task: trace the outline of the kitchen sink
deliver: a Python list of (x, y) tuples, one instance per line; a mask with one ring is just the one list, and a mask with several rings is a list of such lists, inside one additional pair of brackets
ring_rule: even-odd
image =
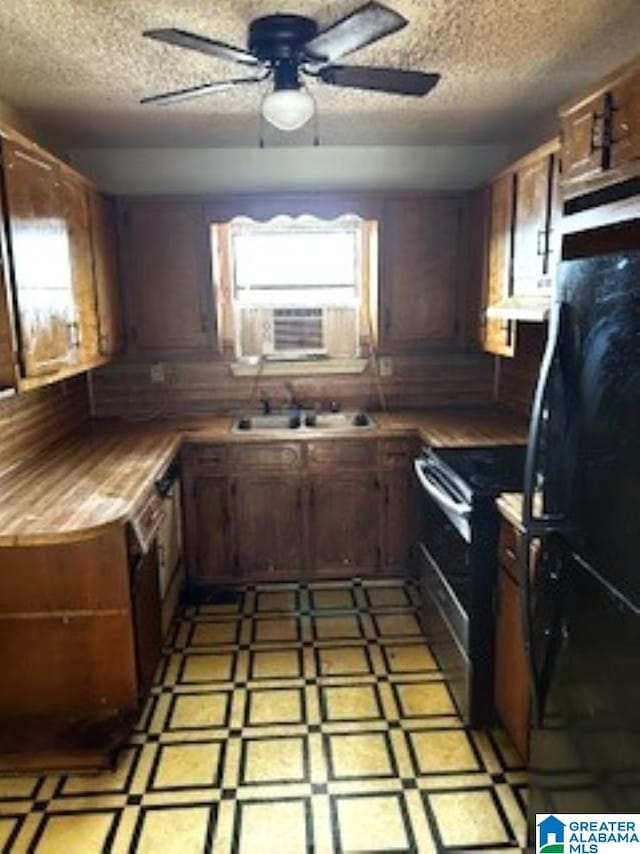
[(287, 413), (273, 413), (249, 416), (241, 416), (235, 419), (231, 428), (231, 432), (258, 432), (276, 430), (317, 430), (322, 431), (373, 428), (375, 424), (371, 416), (363, 412), (353, 411), (318, 413), (314, 411), (304, 411)]

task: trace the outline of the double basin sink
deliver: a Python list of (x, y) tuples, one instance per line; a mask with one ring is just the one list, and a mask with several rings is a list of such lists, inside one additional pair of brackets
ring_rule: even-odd
[(295, 412), (273, 413), (250, 416), (242, 416), (235, 419), (232, 426), (232, 432), (250, 432), (276, 430), (296, 430), (305, 429), (325, 431), (330, 430), (342, 430), (354, 428), (361, 429), (371, 428), (375, 426), (373, 419), (366, 413), (359, 411), (353, 411), (318, 413), (314, 411), (293, 411)]

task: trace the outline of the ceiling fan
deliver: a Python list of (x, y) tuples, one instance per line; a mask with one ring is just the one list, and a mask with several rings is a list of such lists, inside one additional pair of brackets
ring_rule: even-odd
[(262, 101), (262, 113), (265, 119), (280, 130), (292, 131), (302, 127), (314, 113), (314, 102), (301, 81), (301, 74), (333, 86), (375, 91), (406, 96), (425, 96), (440, 80), (440, 74), (394, 68), (334, 64), (337, 60), (401, 29), (409, 23), (404, 17), (381, 3), (372, 0), (321, 31), (314, 19), (296, 14), (274, 14), (257, 18), (250, 23), (248, 33), (248, 48), (244, 49), (176, 28), (153, 29), (143, 32), (144, 37), (238, 63), (252, 69), (252, 75), (213, 82), (143, 98), (142, 104), (169, 104), (226, 90), (232, 87), (258, 83), (273, 78), (273, 88)]

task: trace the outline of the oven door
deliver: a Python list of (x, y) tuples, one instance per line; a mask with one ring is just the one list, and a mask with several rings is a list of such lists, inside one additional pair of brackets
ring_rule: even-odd
[(420, 540), (418, 554), (423, 628), (463, 719), (468, 723), (472, 723), (471, 682), (472, 673), (469, 659), (469, 619), (471, 592), (470, 561), (471, 542), (471, 507), (453, 483), (449, 483), (439, 470), (437, 460), (422, 456), (413, 463), (420, 488)]

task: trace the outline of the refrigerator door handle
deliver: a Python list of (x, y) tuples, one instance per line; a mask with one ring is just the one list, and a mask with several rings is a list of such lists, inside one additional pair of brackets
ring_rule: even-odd
[(536, 513), (534, 505), (536, 492), (539, 455), (546, 417), (545, 408), (559, 345), (564, 312), (563, 305), (558, 299), (552, 303), (549, 326), (549, 335), (541, 367), (532, 407), (532, 411), (524, 475), (523, 504), (523, 523), (528, 536), (542, 536), (557, 530), (563, 520), (561, 516)]

